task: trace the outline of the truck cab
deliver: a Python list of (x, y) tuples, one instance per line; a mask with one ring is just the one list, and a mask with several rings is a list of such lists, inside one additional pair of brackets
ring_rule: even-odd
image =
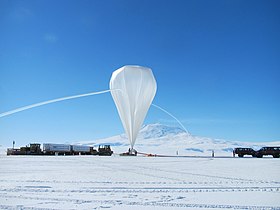
[(98, 155), (101, 156), (110, 156), (114, 153), (113, 152), (110, 147), (110, 145), (99, 145), (98, 151)]

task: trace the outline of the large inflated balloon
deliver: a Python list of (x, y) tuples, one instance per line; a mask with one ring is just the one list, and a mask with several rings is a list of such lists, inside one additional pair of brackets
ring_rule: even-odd
[(115, 91), (111, 91), (111, 93), (115, 103), (120, 117), (125, 131), (131, 144), (131, 148), (133, 148), (139, 131), (154, 97), (156, 93), (157, 85), (151, 69), (145, 67), (137, 66), (125, 66), (113, 72), (110, 82), (110, 89)]

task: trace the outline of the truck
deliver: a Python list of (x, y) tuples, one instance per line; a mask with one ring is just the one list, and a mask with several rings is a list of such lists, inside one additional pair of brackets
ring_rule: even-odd
[(30, 143), (30, 144), (23, 147), (18, 148), (20, 149), (8, 148), (7, 151), (7, 155), (43, 155), (43, 153), (40, 147), (40, 144), (36, 143)]
[(272, 158), (279, 158), (280, 156), (280, 147), (276, 146), (274, 147), (263, 147), (260, 149), (256, 151), (251, 148), (235, 148), (233, 152), (234, 156), (235, 156), (236, 153), (238, 156), (239, 157), (244, 157), (244, 155), (252, 155), (252, 157), (262, 158), (264, 156), (270, 155), (274, 157)]
[(236, 153), (238, 156), (239, 157), (244, 157), (244, 155), (252, 155), (250, 156), (255, 157), (256, 153), (256, 151), (251, 148), (235, 148), (233, 152), (234, 156), (235, 156)]
[(98, 155), (101, 156), (110, 156), (114, 153), (113, 152), (110, 147), (110, 145), (99, 145), (98, 150)]
[(274, 157), (272, 158), (279, 158), (280, 156), (280, 147), (262, 147), (261, 149), (257, 151), (255, 155), (257, 158), (261, 158), (266, 155), (270, 155)]

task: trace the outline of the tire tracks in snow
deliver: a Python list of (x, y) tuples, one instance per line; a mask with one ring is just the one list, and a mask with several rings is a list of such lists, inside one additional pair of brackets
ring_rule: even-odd
[(8, 189), (0, 189), (0, 197), (7, 193), (23, 193), (21, 192), (28, 193), (84, 193), (91, 193), (89, 194), (98, 193), (136, 193), (150, 193), (161, 192), (165, 193), (176, 192), (185, 192), (183, 193), (192, 192), (197, 192), (195, 193), (202, 192), (243, 192), (280, 192), (280, 187), (149, 187), (97, 187), (93, 189), (81, 189), (75, 190), (77, 189), (62, 190), (50, 188), (40, 188), (27, 186), (25, 187), (14, 188)]
[(197, 173), (185, 172), (181, 172), (169, 170), (164, 169), (160, 168), (154, 168), (141, 166), (137, 166), (140, 168), (153, 171), (161, 171), (163, 172), (187, 175), (197, 176), (210, 178), (214, 178), (228, 180), (241, 181), (257, 183), (267, 183), (276, 184), (280, 184), (280, 182), (274, 181), (255, 180), (251, 179), (237, 178), (233, 177), (229, 177), (213, 175), (209, 175)]
[[(142, 202), (135, 202), (119, 200), (108, 200), (104, 201), (98, 200), (74, 199), (64, 198), (50, 198), (46, 197), (42, 198), (25, 196), (4, 196), (7, 198), (28, 199), (33, 200), (63, 202), (80, 203), (78, 204), (89, 203), (98, 203), (101, 205), (110, 205), (112, 206), (107, 206), (107, 208), (111, 208), (113, 206), (117, 206), (124, 205), (133, 207), (142, 206), (164, 207), (181, 208), (190, 208), (192, 209), (197, 208), (201, 209), (202, 208), (209, 209), (207, 208), (216, 209), (226, 209), (259, 210), (279, 210), (280, 208), (280, 207), (274, 206), (261, 206), (253, 205), (255, 206), (245, 205), (238, 205), (216, 204), (195, 204), (173, 203), (169, 203), (160, 201)], [(1, 205), (0, 203), (0, 209), (19, 209), (19, 207), (26, 209), (31, 209), (31, 210), (35, 209), (44, 210), (50, 210), (50, 208), (25, 207), (22, 205), (17, 205), (13, 206), (9, 205)], [(52, 210), (54, 210), (53, 207)]]

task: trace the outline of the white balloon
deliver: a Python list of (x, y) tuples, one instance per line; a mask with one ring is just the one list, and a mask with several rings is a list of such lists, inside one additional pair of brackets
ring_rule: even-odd
[(124, 66), (113, 72), (110, 82), (110, 89), (115, 91), (111, 91), (111, 94), (115, 103), (121, 120), (125, 131), (130, 142), (132, 150), (135, 143), (138, 134), (142, 124), (145, 118), (149, 108), (156, 93), (157, 85), (151, 69), (149, 68), (138, 66)]

